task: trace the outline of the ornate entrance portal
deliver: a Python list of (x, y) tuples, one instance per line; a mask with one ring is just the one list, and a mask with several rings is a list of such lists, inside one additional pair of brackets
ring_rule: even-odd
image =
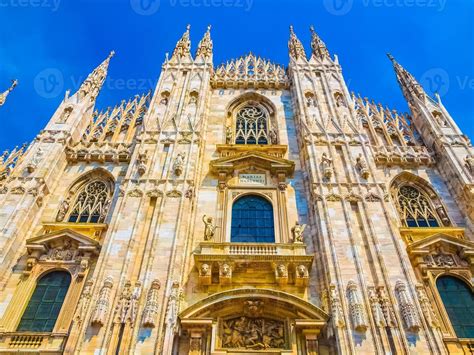
[(326, 323), (328, 315), (317, 307), (293, 295), (279, 291), (263, 289), (246, 288), (222, 292), (211, 296), (191, 306), (180, 314), (182, 331), (179, 340), (179, 354), (211, 354), (215, 355), (244, 354), (318, 354), (318, 335)]

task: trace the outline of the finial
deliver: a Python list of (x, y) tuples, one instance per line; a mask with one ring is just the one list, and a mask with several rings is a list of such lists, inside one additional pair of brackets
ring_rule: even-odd
[(207, 31), (210, 32), (212, 26), (209, 24), (207, 27)]
[(190, 24), (187, 24), (186, 29), (189, 33), (191, 26)]
[(19, 81), (15, 79), (13, 80), (11, 85), (5, 92), (1, 93), (0, 94), (0, 106), (2, 106), (6, 101), (6, 99), (9, 93), (17, 86), (18, 82)]
[(395, 62), (395, 58), (389, 53), (387, 53), (387, 57), (394, 63)]
[(315, 30), (313, 25), (310, 25), (310, 31), (313, 33), (315, 33)]
[(294, 32), (293, 25), (291, 25), (289, 26), (290, 32), (292, 35)]
[(112, 58), (115, 54), (115, 51), (113, 50), (111, 50), (108, 56), (108, 59)]

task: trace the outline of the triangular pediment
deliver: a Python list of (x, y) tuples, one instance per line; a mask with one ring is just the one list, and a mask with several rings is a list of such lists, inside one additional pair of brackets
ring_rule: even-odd
[(70, 244), (74, 245), (77, 249), (87, 251), (98, 254), (101, 245), (95, 240), (89, 237), (70, 229), (62, 229), (31, 238), (26, 241), (26, 246), (28, 251), (37, 250), (42, 250), (46, 251), (50, 249), (55, 248), (61, 245)]
[(269, 171), (273, 173), (280, 172), (284, 172), (286, 176), (292, 176), (294, 171), (295, 163), (292, 161), (282, 158), (276, 157), (264, 152), (258, 151), (248, 151), (246, 152), (241, 152), (231, 156), (221, 158), (214, 160), (210, 163), (212, 171), (217, 172), (224, 172), (231, 173), (236, 170), (242, 170), (251, 167), (253, 167)]
[(474, 243), (470, 241), (463, 239), (458, 238), (443, 233), (439, 233), (415, 242), (409, 245), (408, 249), (410, 253), (414, 253), (419, 254), (428, 253), (431, 251), (441, 247), (445, 249), (457, 250), (461, 250), (464, 252), (471, 251), (469, 252), (474, 252)]

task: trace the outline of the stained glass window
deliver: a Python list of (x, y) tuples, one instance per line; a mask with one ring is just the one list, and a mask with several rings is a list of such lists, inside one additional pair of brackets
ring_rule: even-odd
[(269, 144), (268, 131), (268, 124), (265, 112), (259, 106), (246, 106), (237, 112), (236, 123), (236, 135), (235, 144)]
[(421, 191), (410, 185), (404, 185), (399, 188), (397, 198), (402, 221), (406, 224), (407, 227), (439, 227), (439, 223), (436, 217), (437, 215), (431, 205), (429, 198), (422, 193)]
[(246, 195), (234, 202), (232, 210), (231, 233), (231, 242), (255, 242), (272, 243), (275, 241), (274, 232), (273, 208), (270, 202), (261, 196), (251, 195)]
[(78, 194), (69, 216), (69, 222), (86, 223), (100, 223), (104, 221), (106, 216), (109, 203), (109, 190), (107, 185), (104, 181), (98, 180), (94, 180), (83, 187), (81, 191)]
[(71, 277), (69, 273), (62, 271), (55, 271), (43, 276), (38, 282), (34, 292), (23, 315), (17, 330), (20, 331), (47, 332), (51, 332), (53, 329), (62, 306), (71, 281)]
[(455, 331), (458, 338), (474, 338), (474, 297), (470, 288), (464, 282), (457, 278), (450, 276), (442, 276), (437, 279), (436, 285), (451, 323)]

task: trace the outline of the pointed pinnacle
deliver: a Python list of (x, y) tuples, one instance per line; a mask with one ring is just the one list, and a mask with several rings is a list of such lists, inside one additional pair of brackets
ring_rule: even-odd
[(396, 61), (394, 57), (389, 53), (387, 53), (387, 57), (393, 62), (391, 63), (396, 63)]

